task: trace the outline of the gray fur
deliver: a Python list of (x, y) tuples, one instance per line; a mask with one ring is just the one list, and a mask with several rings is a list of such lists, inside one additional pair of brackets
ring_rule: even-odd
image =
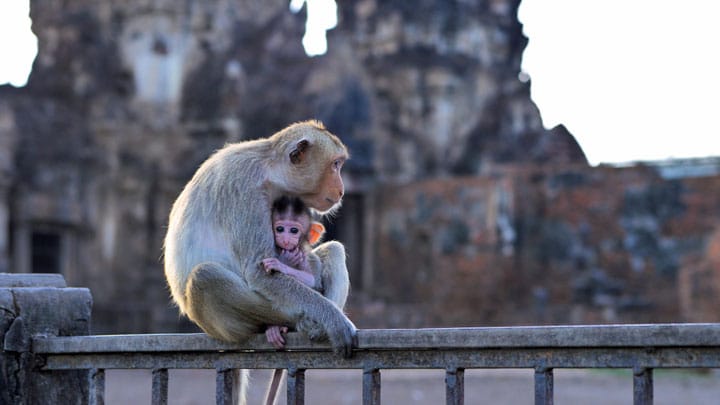
[[(180, 310), (211, 336), (225, 341), (242, 342), (255, 333), (263, 332), (267, 325), (292, 325), (312, 338), (327, 338), (338, 353), (350, 356), (357, 329), (343, 312), (349, 286), (344, 249), (339, 242), (327, 242), (314, 249), (320, 261), (325, 296), (283, 274), (267, 274), (262, 267), (261, 260), (276, 255), (270, 215), (271, 202), (283, 194), (299, 196), (305, 204), (319, 212), (331, 210), (338, 205), (343, 192), (338, 170), (336, 176), (330, 175), (328, 169), (334, 160), (347, 158), (347, 151), (340, 141), (316, 122), (303, 122), (291, 126), (268, 138), (227, 145), (204, 162), (183, 190), (171, 210), (165, 242), (165, 273), (173, 298)], [(300, 141), (308, 141), (299, 163), (291, 163), (290, 156)]]

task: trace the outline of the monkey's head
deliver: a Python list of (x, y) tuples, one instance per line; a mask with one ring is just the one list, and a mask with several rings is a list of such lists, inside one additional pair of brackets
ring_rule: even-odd
[(287, 250), (293, 250), (302, 243), (306, 243), (315, 244), (322, 236), (325, 230), (324, 226), (317, 222), (312, 222), (311, 212), (299, 198), (295, 197), (282, 196), (282, 197), (274, 201), (272, 208), (272, 215), (273, 231), (276, 245), (282, 249)]
[(321, 213), (326, 213), (338, 207), (344, 194), (344, 186), (341, 175), (341, 171), (345, 161), (349, 158), (347, 148), (338, 137), (329, 132), (322, 124), (316, 121), (308, 121), (294, 124), (275, 134), (269, 139), (273, 144), (273, 150), (282, 155), (276, 156), (273, 180), (279, 194), (291, 194), (297, 196), (309, 207)]

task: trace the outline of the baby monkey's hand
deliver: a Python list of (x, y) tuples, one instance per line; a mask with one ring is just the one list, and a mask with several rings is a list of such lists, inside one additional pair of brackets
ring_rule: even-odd
[(298, 269), (302, 269), (306, 266), (304, 266), (306, 258), (303, 250), (298, 247), (292, 250), (282, 250), (280, 254), (280, 260), (291, 267)]
[(262, 260), (263, 267), (267, 273), (271, 273), (273, 270), (281, 272), (286, 274), (288, 273), (288, 269), (287, 265), (286, 265), (276, 258), (267, 258)]

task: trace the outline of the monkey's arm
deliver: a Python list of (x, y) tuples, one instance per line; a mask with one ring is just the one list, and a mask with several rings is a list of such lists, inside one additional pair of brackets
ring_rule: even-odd
[(270, 273), (274, 270), (287, 275), (312, 288), (316, 285), (316, 280), (312, 273), (295, 269), (283, 263), (279, 260), (275, 258), (266, 258), (262, 262), (266, 272)]

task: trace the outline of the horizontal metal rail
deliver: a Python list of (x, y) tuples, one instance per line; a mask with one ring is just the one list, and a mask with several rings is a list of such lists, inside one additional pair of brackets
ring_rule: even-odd
[(44, 370), (94, 369), (91, 394), (97, 397), (90, 402), (101, 403), (105, 368), (153, 369), (153, 403), (165, 403), (167, 399), (167, 369), (182, 368), (218, 369), (217, 403), (231, 403), (236, 394), (237, 369), (270, 368), (288, 368), (288, 403), (304, 403), (304, 370), (309, 369), (363, 369), (363, 404), (380, 404), (380, 369), (440, 368), (446, 370), (446, 399), (448, 404), (462, 404), (464, 395), (464, 370), (471, 368), (527, 368), (535, 370), (535, 396), (537, 404), (551, 404), (553, 400), (553, 368), (628, 368), (633, 370), (635, 404), (652, 404), (652, 370), (658, 368), (720, 368), (720, 324), (650, 324), (643, 325), (563, 326), (421, 329), (358, 330), (358, 344), (349, 360), (334, 354), (328, 344), (311, 342), (296, 333), (288, 334), (286, 350), (277, 351), (266, 342), (264, 335), (258, 335), (243, 344), (230, 344), (217, 341), (203, 334), (118, 335), (38, 338), (33, 339), (33, 351), (40, 359)]
[[(406, 329), (363, 329), (358, 331), (358, 350), (389, 349), (519, 348), (524, 347), (644, 347), (657, 346), (680, 347), (716, 346), (720, 343), (720, 324), (712, 323), (691, 324), (592, 325), (449, 328)], [(200, 333), (196, 334), (161, 334), (109, 335), (39, 338), (34, 339), (33, 352), (46, 354), (131, 351), (136, 352), (161, 352), (234, 350), (238, 351), (275, 350), (261, 334), (242, 344), (223, 343)], [(295, 333), (289, 333), (287, 341), (288, 348), (295, 350), (317, 350), (330, 349), (326, 343), (311, 342)]]

